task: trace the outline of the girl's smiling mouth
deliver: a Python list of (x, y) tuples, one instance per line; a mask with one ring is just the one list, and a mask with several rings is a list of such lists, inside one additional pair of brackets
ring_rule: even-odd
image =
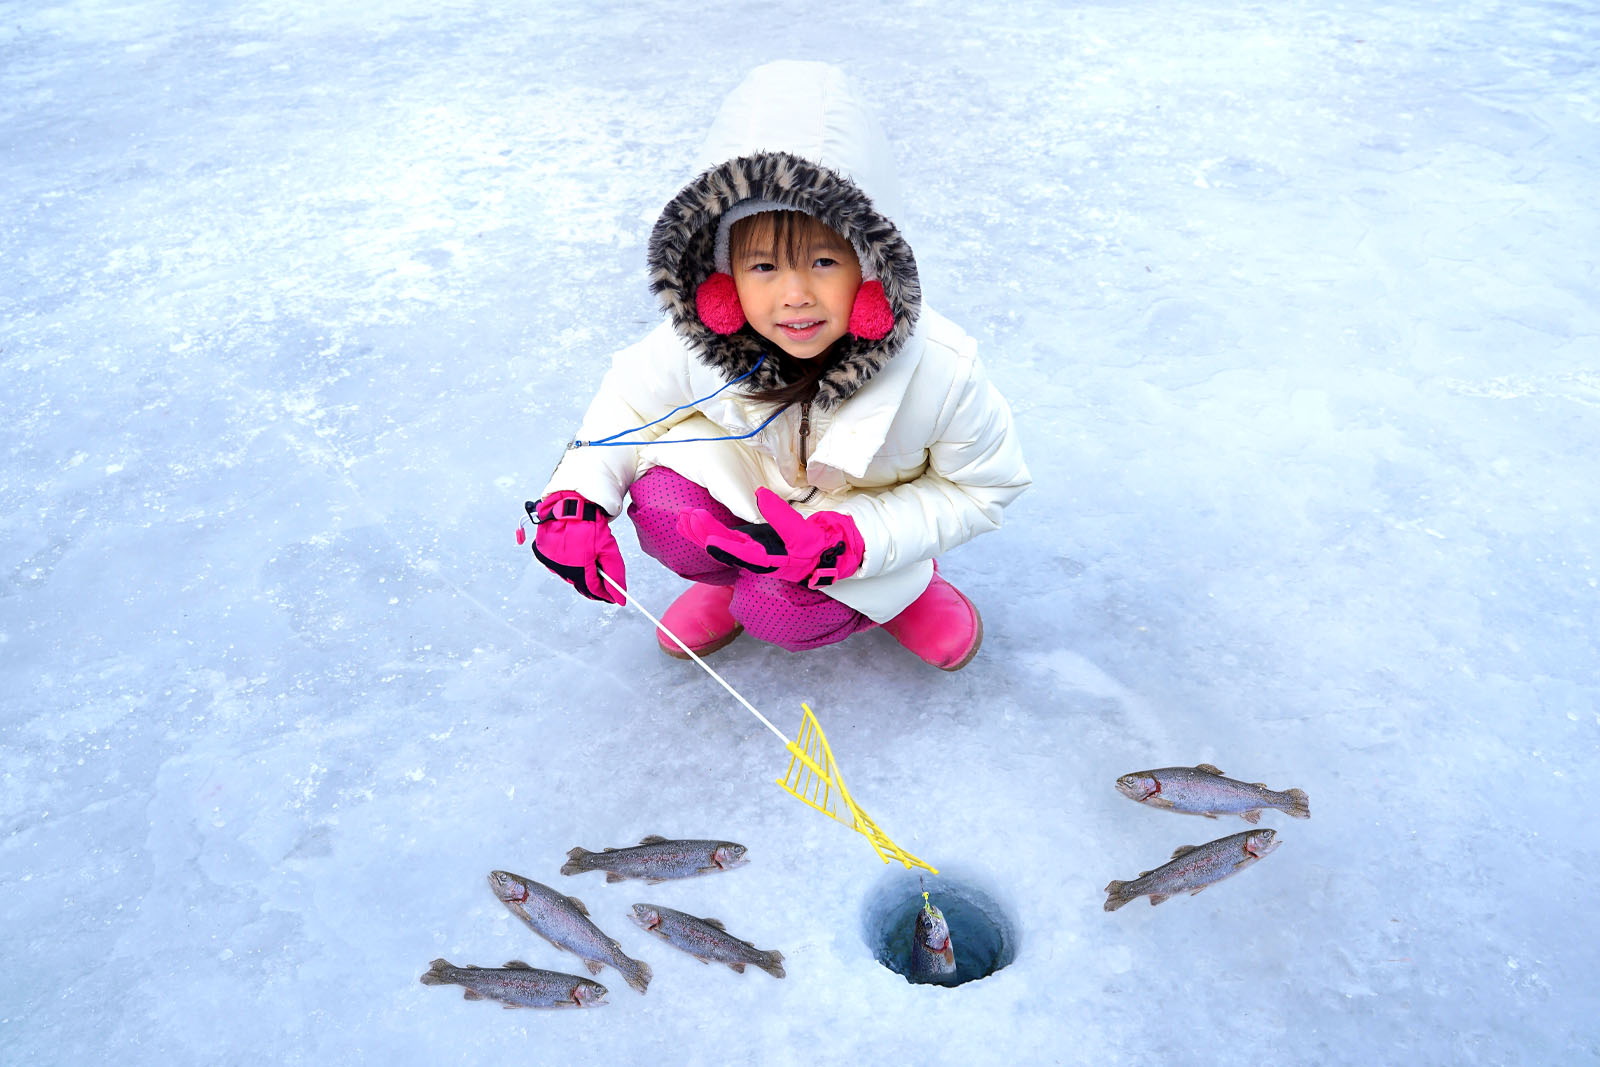
[(789, 337), (798, 341), (808, 340), (816, 335), (824, 324), (824, 320), (804, 319), (778, 323), (779, 327)]

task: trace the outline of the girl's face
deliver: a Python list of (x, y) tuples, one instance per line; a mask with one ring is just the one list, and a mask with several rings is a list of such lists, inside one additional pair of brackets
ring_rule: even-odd
[[(786, 227), (776, 226), (774, 213), (763, 213), (736, 222), (730, 235), (730, 258), (736, 290), (747, 321), (758, 333), (795, 359), (816, 359), (847, 333), (850, 315), (862, 277), (856, 254), (847, 241), (829, 227), (806, 215), (790, 215)], [(781, 233), (777, 231), (798, 226), (798, 232)]]

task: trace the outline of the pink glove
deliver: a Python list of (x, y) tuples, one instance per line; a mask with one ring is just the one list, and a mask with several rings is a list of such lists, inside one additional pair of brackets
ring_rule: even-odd
[(852, 575), (861, 567), (865, 544), (852, 518), (839, 512), (821, 511), (806, 518), (776, 494), (763, 487), (756, 490), (757, 507), (767, 523), (726, 527), (701, 508), (687, 511), (678, 516), (679, 533), (704, 548), (715, 559), (756, 573), (767, 574), (816, 589)]
[(625, 565), (615, 538), (609, 531), (610, 516), (576, 492), (562, 491), (550, 494), (537, 503), (527, 502), (525, 508), (536, 525), (533, 552), (542, 564), (587, 598), (619, 604), (626, 602), (600, 575), (600, 570), (625, 587)]

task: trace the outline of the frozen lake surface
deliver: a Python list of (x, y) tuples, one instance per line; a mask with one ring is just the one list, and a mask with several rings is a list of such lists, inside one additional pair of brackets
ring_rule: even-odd
[[(1576, 1062), (1600, 1056), (1594, 802), (1600, 741), (1600, 213), (1600, 15), (1592, 6), (1531, 2), (1249, 5), (1021, 2), (987, 14), (948, 0), (873, 8), (824, 0), (782, 19), (741, 4), (494, 5), (440, 0), (58, 3), (0, 4), (0, 442), (0, 819), (0, 1041), (12, 1063), (722, 1063)], [(714, 665), (785, 731), (814, 707), (854, 794), (889, 835), (1003, 909), (1016, 938), (1011, 966), (954, 990), (913, 985), (874, 961), (868, 914), (916, 880), (777, 788), (782, 746), (694, 666), (664, 658), (640, 615), (580, 600), (512, 542), (523, 499), (541, 488), (612, 352), (657, 321), (642, 258), (654, 214), (681, 183), (717, 103), (752, 65), (785, 55), (836, 61), (875, 99), (896, 146), (928, 302), (978, 337), (990, 374), (1013, 403), (1036, 482), (1001, 530), (940, 560), (985, 613), (984, 651), (958, 675), (928, 669), (879, 631), (806, 655), (737, 642)], [(417, 982), (431, 961), (578, 969), (506, 912), (484, 880), (500, 867), (572, 892), (656, 977), (642, 998), (607, 970), (610, 1004), (585, 1012), (505, 1012)], [(1200, 895), (1104, 913), (1102, 887), (1246, 825), (1146, 811), (1114, 792), (1120, 773), (1197, 762), (1311, 796), (1311, 821), (1265, 815), (1283, 844), (1259, 865)], [(731, 873), (653, 887), (556, 873), (568, 848), (630, 845), (648, 833), (741, 841), (752, 862)], [(626, 921), (640, 900), (723, 919), (733, 933), (785, 954), (786, 979), (699, 965)], [(633, 591), (658, 613), (681, 588), (618, 524)]]

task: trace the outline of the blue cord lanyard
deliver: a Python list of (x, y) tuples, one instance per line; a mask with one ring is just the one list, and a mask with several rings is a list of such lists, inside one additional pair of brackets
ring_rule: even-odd
[(598, 439), (588, 441), (574, 440), (567, 446), (569, 450), (585, 447), (608, 446), (616, 447), (655, 444), (689, 443), (748, 439), (760, 433), (786, 409), (787, 405), (778, 409), (759, 426), (745, 434), (664, 441), (622, 440), (618, 439), (654, 426), (680, 412), (711, 399), (754, 373), (767, 358), (764, 352), (749, 370), (728, 382), (712, 393), (674, 408), (666, 414), (651, 422)]

